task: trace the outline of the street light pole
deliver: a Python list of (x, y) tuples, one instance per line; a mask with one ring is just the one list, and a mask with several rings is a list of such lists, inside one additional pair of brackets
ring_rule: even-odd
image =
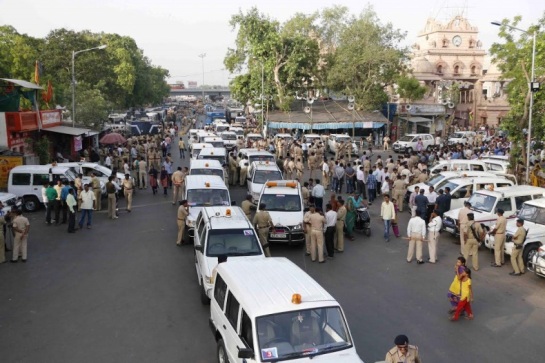
[(206, 53), (203, 53), (198, 55), (198, 57), (200, 57), (202, 61), (202, 86), (201, 84), (202, 92), (202, 99), (203, 105), (204, 107), (205, 100), (204, 83), (205, 79), (204, 72), (204, 57), (206, 57)]
[[(531, 147), (532, 128), (533, 108), (533, 98), (534, 100), (533, 91), (533, 85), (535, 74), (535, 64), (536, 42), (537, 31), (535, 29), (532, 34), (533, 39), (532, 52), (531, 76), (529, 84), (530, 98), (528, 124), (528, 130), (526, 158), (526, 180), (529, 184), (530, 163)], [(490, 24), (498, 26), (505, 26), (511, 29), (519, 31), (526, 34), (530, 35), (529, 32), (524, 30), (507, 24), (503, 24), (497, 21), (495, 21)]]
[[(261, 65), (261, 131), (264, 132), (264, 63), (262, 60)], [(265, 134), (264, 137), (266, 136)]]
[(78, 54), (94, 50), (100, 50), (104, 49), (108, 46), (106, 45), (100, 45), (100, 46), (82, 50), (78, 51), (72, 51), (71, 63), (72, 67), (71, 66), (72, 80), (72, 126), (75, 127), (75, 92), (76, 88), (75, 71), (75, 56)]

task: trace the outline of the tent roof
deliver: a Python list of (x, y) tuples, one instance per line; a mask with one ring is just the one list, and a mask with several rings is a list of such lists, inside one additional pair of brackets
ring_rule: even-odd
[(33, 83), (27, 81), (14, 79), (0, 78), (0, 80), (2, 80), (25, 88), (34, 89), (43, 89), (42, 87)]

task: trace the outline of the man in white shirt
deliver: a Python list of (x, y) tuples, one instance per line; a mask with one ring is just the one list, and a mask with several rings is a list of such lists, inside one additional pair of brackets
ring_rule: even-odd
[(322, 162), (322, 170), (323, 184), (324, 188), (326, 188), (327, 189), (329, 185), (329, 173), (330, 171), (327, 162)]
[(112, 169), (112, 158), (110, 153), (108, 153), (108, 155), (106, 157), (105, 162), (105, 166), (110, 169)]
[(326, 206), (326, 212), (325, 216), (326, 220), (325, 241), (326, 248), (327, 254), (330, 259), (334, 258), (334, 240), (336, 228), (337, 218), (337, 212), (332, 210), (332, 205), (328, 203)]
[(85, 217), (87, 216), (87, 228), (90, 230), (92, 222), (92, 213), (96, 206), (96, 200), (95, 195), (92, 190), (89, 189), (89, 184), (84, 184), (84, 190), (80, 192), (79, 198), (81, 201), (80, 210), (81, 208), (81, 216), (79, 222), (79, 228), (82, 229), (85, 221)]
[(311, 195), (314, 197), (314, 203), (316, 208), (322, 210), (323, 210), (323, 199), (325, 194), (325, 190), (323, 186), (320, 184), (320, 180), (317, 179), (315, 182), (316, 184), (312, 189)]
[(424, 262), (422, 259), (422, 243), (426, 236), (426, 225), (425, 221), (421, 217), (421, 212), (417, 209), (414, 216), (410, 220), (407, 227), (407, 235), (409, 239), (409, 244), (407, 258), (408, 263), (412, 262), (412, 260), (415, 250), (416, 245), (416, 256), (417, 264), (423, 264)]
[(366, 180), (363, 166), (359, 166), (357, 172), (356, 171), (357, 187), (357, 191), (362, 195), (365, 200), (366, 198), (366, 189), (365, 184)]
[(438, 211), (434, 210), (431, 215), (431, 219), (428, 225), (428, 247), (429, 257), (428, 262), (435, 264), (437, 261), (437, 245), (440, 232), (442, 225), (442, 221)]
[(383, 196), (384, 200), (381, 206), (381, 217), (384, 223), (384, 236), (385, 242), (389, 242), (389, 233), (392, 220), (396, 218), (396, 214), (394, 206), (392, 202), (390, 202), (389, 195), (386, 194)]
[(438, 195), (435, 191), (433, 186), (430, 186), (429, 189), (429, 194), (427, 195), (428, 201), (429, 202), (427, 211), (426, 215), (430, 217), (432, 213), (435, 208), (436, 200), (438, 196)]

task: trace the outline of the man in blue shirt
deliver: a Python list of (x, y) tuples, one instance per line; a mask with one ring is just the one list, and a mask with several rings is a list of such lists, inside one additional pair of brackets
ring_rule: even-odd
[(74, 184), (75, 185), (73, 181), (71, 181), (70, 184), (64, 184), (64, 185), (61, 189), (61, 199), (60, 204), (61, 202), (62, 218), (62, 224), (66, 224), (67, 222), (68, 208), (69, 210), (67, 203), (66, 204), (66, 199), (69, 193), (69, 190), (74, 188)]
[(368, 191), (369, 205), (372, 205), (372, 203), (376, 198), (376, 193), (377, 181), (375, 176), (371, 173), (370, 172), (367, 178), (367, 185)]

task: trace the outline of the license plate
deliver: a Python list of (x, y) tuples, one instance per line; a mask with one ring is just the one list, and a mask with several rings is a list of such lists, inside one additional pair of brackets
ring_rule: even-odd
[(445, 230), (450, 233), (455, 234), (455, 230), (452, 228), (446, 227)]
[(274, 233), (272, 235), (271, 233), (271, 238), (286, 238), (286, 234)]

